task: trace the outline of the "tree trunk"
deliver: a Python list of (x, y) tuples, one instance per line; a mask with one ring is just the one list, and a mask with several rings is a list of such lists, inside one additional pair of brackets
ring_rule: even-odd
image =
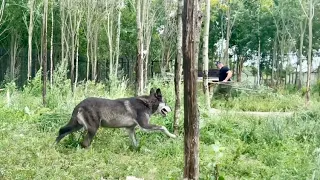
[(237, 82), (241, 82), (242, 76), (242, 72), (244, 60), (244, 58), (245, 57), (241, 56), (238, 58), (237, 65)]
[(119, 61), (120, 49), (119, 45), (120, 47), (120, 38), (121, 30), (120, 32), (121, 28), (121, 12), (122, 0), (119, 0), (118, 11), (117, 29), (116, 47), (116, 56), (115, 60), (116, 58), (115, 69), (115, 75), (117, 75), (118, 71)]
[(275, 69), (275, 64), (277, 57), (277, 34), (276, 36), (273, 43), (273, 55), (272, 60), (271, 75), (271, 86), (275, 85), (274, 84), (275, 78), (274, 67)]
[(113, 65), (114, 67), (113, 60), (113, 42), (112, 44), (113, 40), (112, 38), (113, 36), (113, 29), (112, 31), (113, 24), (113, 20), (112, 16), (110, 21), (110, 14), (112, 14), (112, 12), (109, 12), (107, 16), (107, 32), (108, 36), (109, 52), (109, 79), (111, 79), (111, 77), (113, 74)]
[(42, 64), (43, 80), (42, 78), (43, 86), (42, 91), (43, 101), (43, 105), (46, 106), (46, 85), (47, 75), (46, 77), (47, 69), (47, 24), (48, 6), (48, 0), (44, 0), (44, 11), (43, 16), (42, 33)]
[[(97, 64), (98, 59), (97, 55), (98, 41), (99, 28), (97, 27), (95, 27), (94, 34), (93, 49), (93, 53), (94, 57), (93, 55), (94, 63), (94, 69), (93, 71), (94, 73), (93, 78), (94, 76), (94, 81), (97, 81), (97, 68), (98, 62)], [(98, 25), (98, 23), (94, 23), (97, 25)]]
[(184, 140), (184, 157), (185, 161), (184, 170), (184, 179), (199, 179), (199, 112), (197, 98), (197, 90), (198, 58), (199, 44), (201, 21), (199, 2), (199, 0), (184, 0), (183, 17), (183, 56), (184, 62), (183, 66), (184, 82), (184, 129), (185, 133)]
[(278, 63), (278, 77), (279, 79), (278, 80), (280, 85), (282, 82), (282, 73), (283, 69), (284, 57), (285, 49), (284, 51), (285, 45), (285, 39), (284, 35), (285, 36), (283, 32), (282, 35), (280, 45), (280, 63)]
[(205, 17), (204, 16), (205, 22), (204, 26), (203, 45), (203, 89), (205, 96), (205, 102), (206, 108), (210, 109), (210, 100), (208, 82), (208, 67), (209, 63), (208, 52), (209, 32), (210, 18), (210, 0), (206, 0)]
[(90, 12), (91, 8), (90, 10), (91, 5), (88, 0), (87, 9), (87, 10), (86, 14), (87, 12), (86, 23), (86, 39), (87, 43), (86, 50), (87, 61), (86, 80), (89, 81), (90, 67), (90, 60), (91, 62), (90, 54), (91, 50), (90, 52), (91, 43), (90, 38), (91, 40), (91, 29), (92, 17), (92, 13)]
[(51, 33), (50, 48), (51, 48), (50, 51), (50, 85), (52, 89), (53, 83), (53, 67), (54, 66), (53, 62), (54, 64), (53, 59), (53, 39), (54, 23), (54, 16), (53, 11), (54, 1), (52, 1), (51, 8)]
[(34, 11), (34, 0), (30, 0), (28, 3), (28, 5), (30, 13), (29, 19), (28, 36), (28, 67), (27, 80), (29, 81), (31, 80), (32, 72), (32, 43), (33, 29), (34, 24), (33, 26), (34, 17), (33, 19)]
[(302, 70), (303, 56), (302, 51), (303, 53), (304, 36), (307, 23), (304, 23), (303, 19), (301, 22), (300, 20), (300, 38), (299, 55), (298, 54), (299, 62), (299, 74), (298, 85), (298, 89), (301, 89), (302, 87), (303, 80), (302, 77)]
[(80, 42), (79, 37), (80, 35), (79, 34), (80, 26), (82, 18), (82, 16), (79, 16), (79, 18), (77, 22), (76, 22), (77, 24), (75, 36), (75, 44), (76, 48), (75, 48), (76, 50), (75, 55), (76, 60), (75, 71), (76, 69), (74, 84), (74, 91), (76, 91), (76, 88), (78, 79), (79, 63), (79, 46)]
[(64, 53), (65, 49), (64, 42), (65, 31), (64, 27), (65, 11), (64, 13), (63, 2), (65, 1), (60, 1), (60, 10), (61, 26), (61, 41), (60, 39), (61, 43), (61, 59), (63, 66), (64, 64)]
[(226, 46), (224, 52), (224, 59), (223, 63), (227, 65), (229, 65), (229, 52), (228, 54), (229, 46), (229, 42), (231, 30), (231, 26), (230, 11), (230, 0), (226, 0), (226, 3), (228, 7), (226, 11), (226, 22), (227, 20), (226, 29), (227, 27), (226, 32)]
[(308, 62), (307, 60), (308, 67), (306, 89), (306, 105), (308, 105), (310, 100), (310, 80), (311, 76), (312, 58), (312, 42), (313, 34), (312, 29), (314, 13), (314, 9), (313, 0), (309, 0), (309, 15), (308, 19), (309, 31), (309, 37), (308, 42), (309, 40), (308, 55)]
[(182, 14), (183, 4), (183, 0), (178, 0), (177, 20), (177, 57), (175, 63), (175, 81), (174, 79), (175, 87), (175, 101), (174, 120), (173, 126), (174, 130), (174, 134), (178, 134), (179, 123), (181, 107), (181, 99), (180, 95), (182, 68), (183, 55), (182, 52)]
[(71, 86), (71, 90), (73, 91), (75, 77), (74, 79), (74, 73), (75, 67), (74, 63), (75, 59), (75, 31), (76, 27), (75, 23), (77, 16), (76, 18), (76, 14), (73, 14), (72, 10), (69, 9), (72, 9), (73, 8), (71, 4), (72, 2), (69, 0), (68, 3), (68, 9), (69, 23), (69, 27), (68, 27), (70, 32), (69, 35), (71, 39), (71, 47), (70, 58), (71, 68), (70, 72)]
[(138, 95), (142, 95), (143, 93), (143, 41), (142, 37), (143, 37), (142, 33), (141, 16), (141, 0), (136, 0), (136, 15), (137, 33), (137, 53), (136, 72), (136, 89), (135, 94)]
[(11, 58), (10, 65), (10, 80), (13, 81), (14, 81), (16, 77), (16, 73), (15, 71), (17, 58), (18, 44), (18, 35), (16, 30), (13, 30), (11, 35), (11, 39), (10, 56), (10, 60)]
[(260, 67), (260, 59), (261, 55), (260, 44), (260, 38), (259, 40), (258, 43), (259, 41), (258, 48), (258, 52), (257, 67), (257, 85), (260, 86), (260, 80), (261, 76), (259, 75), (261, 75), (260, 70), (261, 72)]
[(143, 70), (144, 68), (143, 77), (143, 83), (144, 83), (143, 87), (147, 87), (148, 81), (148, 72), (149, 54), (149, 50), (152, 34), (152, 29), (154, 22), (154, 14), (150, 13), (150, 4), (153, 2), (149, 0), (144, 0), (143, 7), (141, 8), (145, 11), (143, 14), (143, 36), (145, 40), (144, 43), (145, 50), (144, 51), (144, 65)]

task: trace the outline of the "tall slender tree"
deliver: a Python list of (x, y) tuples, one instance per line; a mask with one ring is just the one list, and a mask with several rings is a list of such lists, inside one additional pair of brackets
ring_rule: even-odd
[(201, 23), (200, 0), (184, 0), (183, 16), (183, 57), (184, 61), (183, 65), (184, 83), (184, 129), (185, 133), (184, 140), (184, 158), (185, 162), (184, 169), (184, 179), (199, 179), (199, 113), (197, 97), (197, 85), (198, 63), (199, 43)]
[(43, 13), (42, 30), (42, 81), (43, 85), (42, 89), (43, 105), (46, 106), (46, 90), (47, 72), (47, 24), (48, 6), (48, 0), (44, 0), (44, 5), (43, 3), (44, 9)]
[(27, 79), (29, 80), (31, 79), (32, 65), (32, 40), (33, 32), (34, 12), (34, 8), (35, 0), (29, 0), (28, 3), (28, 7), (30, 12), (29, 19), (28, 36), (28, 66)]
[(175, 77), (174, 81), (175, 85), (175, 101), (174, 120), (173, 126), (174, 128), (174, 132), (177, 136), (178, 132), (179, 124), (181, 104), (181, 100), (180, 93), (181, 86), (182, 66), (183, 57), (182, 50), (182, 14), (183, 4), (183, 0), (178, 0), (177, 17), (177, 43), (176, 47), (177, 49), (177, 55), (175, 63)]
[(204, 23), (204, 27), (203, 44), (203, 89), (205, 96), (205, 102), (206, 108), (210, 109), (210, 100), (208, 82), (208, 72), (209, 62), (208, 53), (209, 35), (210, 16), (210, 0), (206, 0), (205, 3), (206, 8), (205, 9), (205, 14), (204, 19), (205, 19)]

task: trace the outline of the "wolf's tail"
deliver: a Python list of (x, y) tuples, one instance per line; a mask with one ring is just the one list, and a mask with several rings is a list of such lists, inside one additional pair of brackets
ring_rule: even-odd
[(68, 124), (64, 126), (59, 129), (59, 133), (58, 137), (57, 137), (55, 142), (57, 143), (63, 138), (67, 135), (78, 130), (82, 128), (82, 125), (79, 124), (76, 119), (78, 117), (72, 117), (69, 123)]

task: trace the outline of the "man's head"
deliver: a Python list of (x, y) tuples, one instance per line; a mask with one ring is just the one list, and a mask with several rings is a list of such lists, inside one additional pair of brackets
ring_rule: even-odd
[(217, 68), (220, 69), (224, 66), (222, 62), (218, 61), (216, 63)]

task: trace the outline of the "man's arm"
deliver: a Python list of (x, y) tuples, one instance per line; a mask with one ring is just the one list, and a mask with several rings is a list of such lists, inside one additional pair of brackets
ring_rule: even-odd
[(227, 76), (223, 81), (223, 82), (227, 82), (232, 76), (232, 72), (233, 71), (229, 70), (225, 73), (229, 74)]

